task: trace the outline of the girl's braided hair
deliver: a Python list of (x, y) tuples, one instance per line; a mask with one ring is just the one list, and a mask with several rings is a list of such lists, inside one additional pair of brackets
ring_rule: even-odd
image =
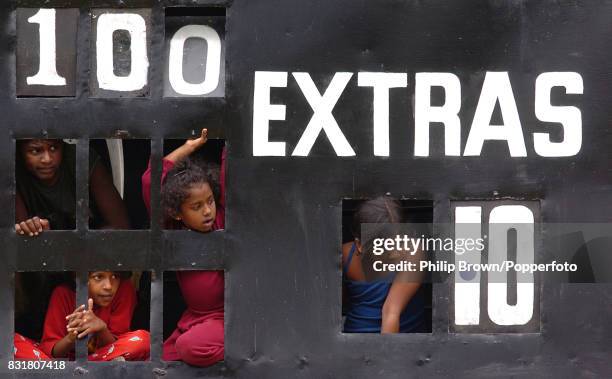
[(189, 191), (192, 187), (206, 183), (210, 186), (217, 204), (219, 203), (220, 188), (219, 185), (219, 169), (218, 165), (200, 160), (195, 160), (188, 158), (176, 163), (174, 167), (168, 172), (162, 185), (161, 194), (162, 206), (165, 218), (172, 218), (179, 213), (181, 205), (189, 195)]

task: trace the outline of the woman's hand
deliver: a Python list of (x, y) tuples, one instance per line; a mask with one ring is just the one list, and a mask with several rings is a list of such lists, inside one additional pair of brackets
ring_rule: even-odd
[(48, 219), (40, 218), (36, 216), (35, 217), (27, 219), (21, 222), (15, 224), (15, 230), (17, 234), (23, 235), (36, 236), (46, 230), (50, 230), (50, 224)]

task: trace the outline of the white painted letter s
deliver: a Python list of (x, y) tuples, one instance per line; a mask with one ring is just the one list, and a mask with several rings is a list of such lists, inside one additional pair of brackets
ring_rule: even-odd
[(550, 97), (551, 89), (558, 86), (566, 88), (566, 94), (583, 94), (583, 81), (581, 75), (575, 72), (549, 72), (540, 74), (536, 80), (535, 89), (535, 112), (536, 116), (540, 121), (558, 123), (562, 124), (563, 130), (563, 141), (559, 142), (551, 142), (548, 133), (533, 133), (534, 141), (534, 149), (538, 155), (546, 157), (563, 157), (574, 156), (580, 151), (582, 143), (582, 122), (581, 111), (577, 107), (567, 106), (552, 106), (550, 102)]

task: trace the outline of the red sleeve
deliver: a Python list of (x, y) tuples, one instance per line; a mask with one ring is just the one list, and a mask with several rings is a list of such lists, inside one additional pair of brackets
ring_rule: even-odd
[(226, 159), (226, 148), (224, 145), (222, 152), (222, 157), (219, 178), (219, 186), (220, 190), (219, 199), (219, 205), (217, 209), (215, 224), (215, 229), (225, 229), (225, 181)]
[(225, 209), (225, 182), (226, 160), (226, 148), (224, 145), (222, 152), (222, 156), (220, 172), (220, 203), (222, 208)]
[[(150, 200), (151, 194), (150, 190), (151, 188), (151, 163), (149, 159), (147, 170), (143, 174), (141, 178), (142, 188), (142, 194), (144, 203), (149, 214), (151, 214)], [(174, 163), (171, 161), (163, 158), (162, 163), (162, 175), (161, 180), (162, 182), (169, 171), (174, 167)]]
[(107, 325), (111, 333), (116, 336), (123, 334), (130, 331), (130, 324), (137, 301), (136, 296), (136, 292), (130, 280), (128, 279), (123, 279), (120, 284), (111, 304), (110, 319)]
[(73, 290), (66, 286), (62, 285), (55, 288), (52, 293), (49, 303), (44, 323), (42, 339), (40, 345), (40, 349), (47, 355), (52, 356), (51, 352), (55, 344), (67, 334), (66, 327), (67, 323), (65, 317), (73, 312), (76, 307), (76, 294)]

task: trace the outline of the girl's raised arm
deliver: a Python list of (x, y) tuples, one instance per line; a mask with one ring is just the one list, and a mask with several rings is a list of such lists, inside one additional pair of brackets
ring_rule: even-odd
[(184, 159), (195, 152), (207, 142), (207, 134), (208, 132), (206, 128), (202, 129), (200, 137), (194, 139), (188, 140), (181, 146), (163, 158), (174, 163)]
[[(199, 138), (188, 140), (181, 146), (166, 156), (164, 158), (162, 162), (162, 176), (161, 181), (163, 181), (167, 172), (171, 170), (175, 163), (187, 157), (195, 152), (207, 142), (207, 129), (203, 128), (201, 132), (201, 136)], [(149, 214), (151, 213), (150, 204), (151, 172), (151, 164), (150, 160), (147, 169), (143, 174), (141, 178), (143, 200)]]

